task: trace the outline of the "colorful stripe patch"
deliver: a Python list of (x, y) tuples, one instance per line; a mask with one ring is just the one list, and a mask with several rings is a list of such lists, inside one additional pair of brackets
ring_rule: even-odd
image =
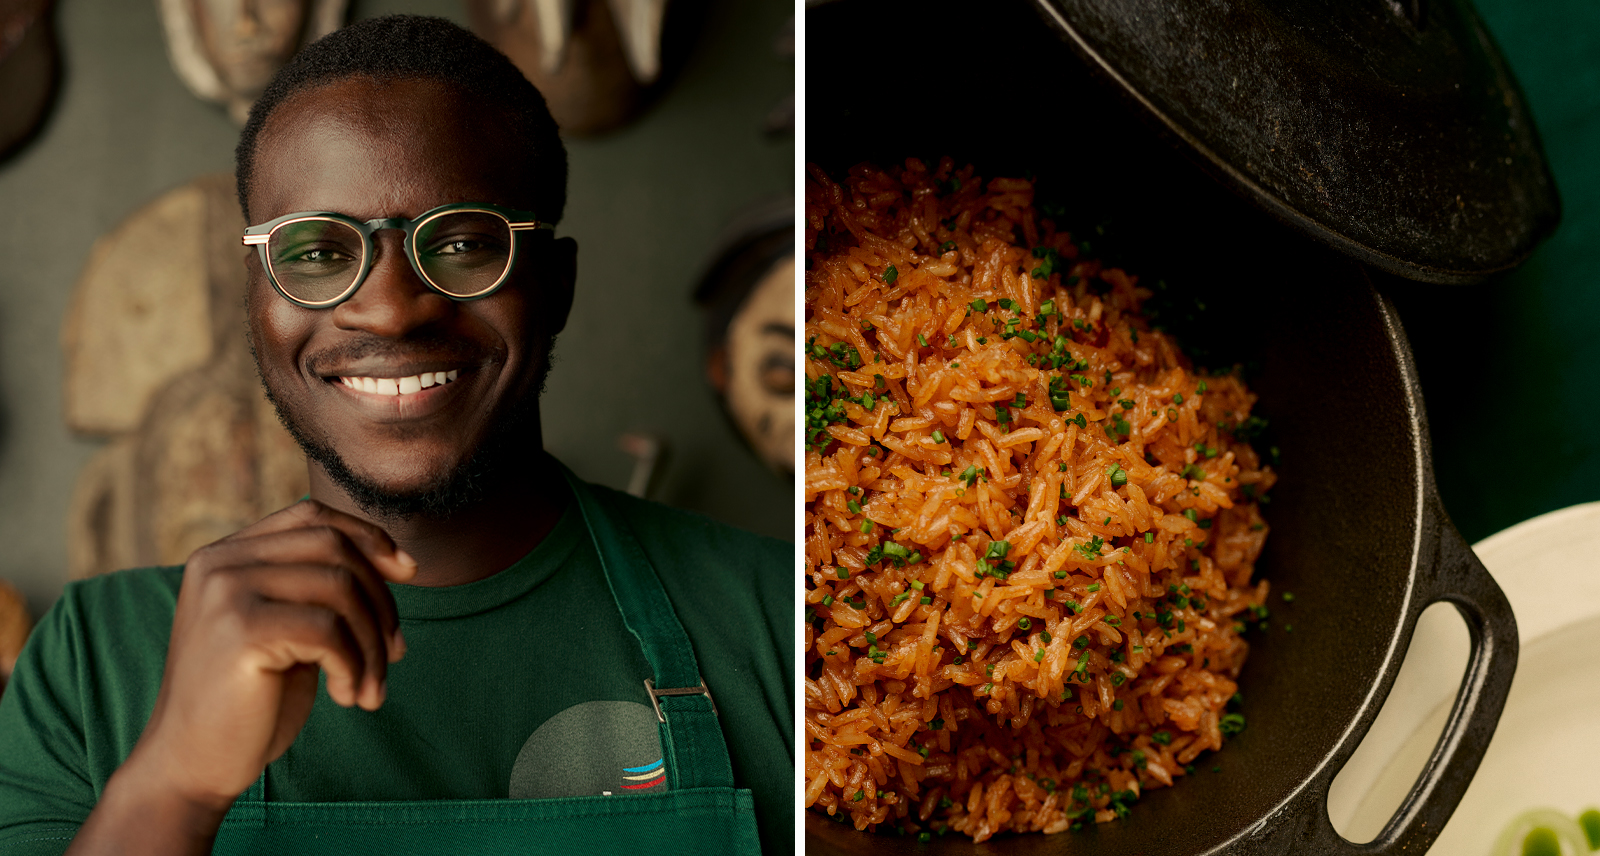
[(639, 784), (622, 785), (626, 789), (633, 790), (650, 788), (664, 783), (665, 779), (664, 759), (659, 759), (651, 764), (635, 767), (624, 767), (622, 779)]

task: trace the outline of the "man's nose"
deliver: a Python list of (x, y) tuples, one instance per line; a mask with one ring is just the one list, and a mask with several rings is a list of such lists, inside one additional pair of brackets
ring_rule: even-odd
[(334, 308), (334, 324), (343, 329), (359, 330), (387, 338), (402, 338), (418, 329), (443, 320), (455, 311), (454, 301), (428, 288), (407, 259), (400, 231), (382, 230), (374, 235), (374, 260), (365, 280), (352, 296)]

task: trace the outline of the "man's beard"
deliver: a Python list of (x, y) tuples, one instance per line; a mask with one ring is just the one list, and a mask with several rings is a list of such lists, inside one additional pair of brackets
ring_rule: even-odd
[(526, 457), (528, 438), (538, 436), (538, 400), (542, 396), (554, 355), (555, 340), (553, 336), (540, 360), (533, 388), (494, 421), (487, 435), (466, 461), (429, 483), (409, 491), (393, 491), (355, 472), (332, 447), (304, 428), (268, 384), (256, 359), (258, 377), (281, 422), (310, 461), (320, 466), (327, 475), (362, 511), (377, 519), (394, 520), (415, 517), (446, 518), (483, 500), (492, 474), (504, 475), (519, 457)]

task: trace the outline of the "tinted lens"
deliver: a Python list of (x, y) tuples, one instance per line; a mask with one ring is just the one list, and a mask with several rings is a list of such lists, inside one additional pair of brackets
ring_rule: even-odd
[(512, 234), (506, 219), (492, 212), (454, 211), (439, 215), (421, 224), (414, 234), (414, 246), (419, 267), (432, 284), (448, 294), (459, 297), (474, 297), (488, 292), (501, 282), (508, 270), (511, 258)]
[(267, 245), (267, 255), (272, 275), (280, 288), (295, 299), (314, 304), (331, 301), (341, 296), (353, 285), (363, 266), (365, 249), (361, 233), (348, 224), (335, 220), (309, 219), (282, 224), (272, 232)]

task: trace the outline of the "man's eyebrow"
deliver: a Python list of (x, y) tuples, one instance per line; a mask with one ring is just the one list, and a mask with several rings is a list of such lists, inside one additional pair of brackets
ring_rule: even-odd
[(793, 337), (795, 329), (793, 324), (785, 324), (777, 322), (769, 322), (762, 326), (761, 332), (765, 334), (769, 333)]

